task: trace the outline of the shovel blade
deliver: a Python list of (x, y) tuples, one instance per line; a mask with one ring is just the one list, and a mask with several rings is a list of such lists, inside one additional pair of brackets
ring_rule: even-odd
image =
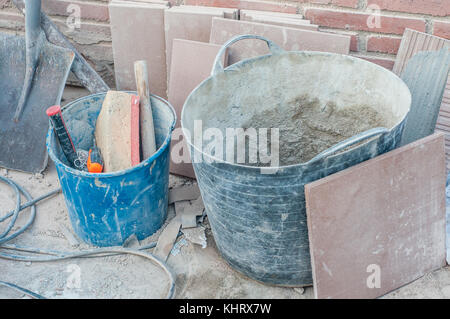
[(4, 34), (0, 34), (0, 167), (33, 173), (43, 172), (47, 164), (47, 152), (45, 142), (46, 136), (49, 126), (49, 121), (45, 111), (50, 106), (60, 103), (65, 84), (74, 58), (74, 53), (69, 50), (55, 46), (47, 42), (43, 45), (36, 70), (33, 79), (32, 86), (25, 104), (20, 120), (16, 123), (13, 119), (24, 82), (26, 62), (25, 39), (21, 37)]

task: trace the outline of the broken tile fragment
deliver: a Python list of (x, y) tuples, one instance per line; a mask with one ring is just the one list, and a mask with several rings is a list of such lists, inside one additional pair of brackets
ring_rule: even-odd
[(175, 202), (175, 208), (177, 217), (179, 217), (182, 225), (182, 229), (193, 228), (197, 227), (198, 223), (198, 217), (203, 216), (204, 206), (201, 196), (195, 200), (189, 201), (179, 201)]
[(207, 247), (207, 240), (205, 232), (205, 228), (202, 226), (201, 226), (194, 228), (182, 229), (182, 231), (187, 240), (194, 244), (200, 245), (203, 249)]
[(199, 184), (191, 184), (193, 185), (179, 187), (170, 189), (169, 192), (168, 200), (169, 204), (171, 204), (179, 201), (192, 200), (198, 199), (200, 195), (200, 191), (198, 185)]
[(155, 256), (163, 261), (166, 261), (176, 241), (181, 225), (180, 219), (178, 217), (174, 217), (169, 223), (160, 235), (158, 239), (157, 244), (153, 252)]

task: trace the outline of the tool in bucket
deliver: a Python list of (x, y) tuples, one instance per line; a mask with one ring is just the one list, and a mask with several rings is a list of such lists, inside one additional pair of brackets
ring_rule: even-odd
[(97, 148), (95, 138), (93, 147), (88, 152), (81, 149), (77, 150), (74, 145), (73, 141), (63, 119), (61, 108), (58, 104), (47, 109), (46, 113), (49, 117), (62, 150), (70, 166), (74, 168), (92, 173), (101, 173), (103, 170), (103, 161), (99, 149)]
[(48, 129), (49, 121), (44, 111), (48, 106), (60, 103), (63, 91), (75, 54), (70, 50), (53, 45), (48, 42), (40, 26), (41, 0), (28, 0), (24, 3), (26, 8), (25, 25), (25, 38), (6, 34), (0, 34), (0, 105), (3, 109), (0, 113), (0, 166), (7, 168), (33, 173), (40, 172), (47, 166), (47, 153), (45, 145), (45, 139)]
[(156, 147), (154, 127), (150, 97), (147, 62), (143, 60), (134, 62), (135, 77), (137, 89), (140, 100), (140, 107), (139, 111), (140, 117), (140, 134), (142, 153), (142, 157), (144, 160), (152, 156), (156, 151)]
[(46, 112), (50, 119), (59, 141), (64, 154), (72, 167), (76, 167), (75, 162), (77, 159), (77, 152), (74, 145), (71, 137), (67, 129), (62, 116), (61, 109), (60, 105), (56, 105), (48, 108)]
[(97, 146), (96, 143), (95, 138), (93, 147), (89, 150), (87, 162), (87, 168), (90, 173), (101, 173), (103, 170), (103, 162), (100, 151)]

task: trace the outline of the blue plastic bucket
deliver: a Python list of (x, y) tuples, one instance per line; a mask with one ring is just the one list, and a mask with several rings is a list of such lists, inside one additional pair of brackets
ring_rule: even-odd
[[(153, 156), (143, 161), (138, 165), (126, 170), (109, 173), (94, 174), (70, 168), (51, 127), (47, 136), (47, 147), (50, 158), (54, 161), (71, 222), (75, 233), (84, 241), (95, 246), (108, 246), (121, 245), (130, 236), (135, 234), (139, 240), (146, 238), (158, 230), (164, 223), (167, 216), (170, 152), (171, 134), (176, 121), (176, 116), (173, 108), (168, 102), (158, 96), (151, 96), (156, 142), (158, 150)], [(96, 120), (101, 109), (105, 93), (101, 93), (84, 97), (70, 103), (62, 111), (67, 127), (71, 135), (76, 148), (87, 150), (92, 146)]]

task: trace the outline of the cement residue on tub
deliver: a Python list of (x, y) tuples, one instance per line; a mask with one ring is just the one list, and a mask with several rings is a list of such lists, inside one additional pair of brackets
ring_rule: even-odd
[[(366, 130), (377, 127), (384, 127), (388, 128), (392, 126), (392, 115), (384, 114), (367, 105), (350, 105), (344, 108), (338, 108), (335, 103), (330, 102), (323, 105), (318, 99), (303, 95), (283, 105), (280, 105), (253, 115), (250, 119), (243, 123), (242, 128), (246, 129), (253, 128), (278, 128), (280, 140), (279, 149), (279, 158), (281, 166), (303, 163), (308, 161), (321, 152), (342, 141)], [(246, 137), (246, 150), (248, 150), (248, 137)], [(248, 154), (246, 158), (247, 164), (252, 165), (252, 163), (248, 163)], [(255, 166), (263, 166), (256, 162)]]

